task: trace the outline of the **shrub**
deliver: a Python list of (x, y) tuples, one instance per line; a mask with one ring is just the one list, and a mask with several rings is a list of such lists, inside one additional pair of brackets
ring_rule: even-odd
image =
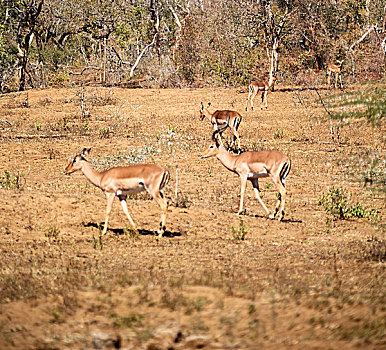
[(108, 127), (101, 127), (99, 130), (99, 136), (101, 139), (105, 139), (110, 137), (110, 128)]
[(332, 187), (329, 192), (321, 196), (318, 201), (318, 204), (322, 206), (326, 212), (332, 215), (334, 219), (339, 219), (343, 220), (348, 219), (351, 217), (363, 218), (364, 217), (369, 218), (373, 221), (377, 221), (377, 211), (374, 209), (369, 209), (363, 208), (360, 203), (351, 203), (351, 194), (346, 192), (347, 191), (340, 187), (336, 188)]
[(11, 174), (8, 170), (4, 170), (4, 174), (0, 179), (0, 188), (9, 189), (20, 189), (24, 186), (25, 182), (25, 179), (23, 175), (19, 173), (15, 174)]
[(246, 234), (248, 233), (248, 229), (244, 222), (243, 221), (243, 220), (240, 215), (239, 218), (239, 226), (240, 227), (236, 228), (232, 225), (231, 224), (231, 229), (232, 235), (231, 233), (231, 238), (235, 240), (241, 240), (241, 241), (245, 240)]

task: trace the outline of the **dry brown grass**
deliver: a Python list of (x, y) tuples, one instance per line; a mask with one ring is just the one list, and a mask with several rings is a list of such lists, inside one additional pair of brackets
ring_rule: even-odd
[[(9, 124), (1, 128), (0, 177), (5, 171), (22, 176), (25, 181), (20, 188), (0, 189), (0, 349), (67, 348), (105, 348), (148, 349), (229, 348), (240, 349), (357, 348), (380, 349), (385, 347), (385, 233), (365, 219), (326, 221), (326, 214), (316, 201), (334, 185), (347, 189), (367, 207), (377, 209), (384, 217), (384, 200), (345, 175), (347, 170), (336, 162), (361, 149), (379, 144), (384, 155), (384, 126), (374, 130), (369, 127), (352, 125), (341, 129), (342, 144), (331, 142), (328, 123), (321, 121), (321, 110), (313, 109), (311, 119), (290, 91), (271, 93), (269, 111), (245, 113), (240, 129), (244, 149), (275, 148), (290, 156), (294, 165), (287, 181), (288, 195), (285, 221), (280, 223), (265, 218), (249, 185), (246, 198), (247, 215), (243, 216), (243, 224), (248, 231), (244, 241), (232, 238), (232, 226), (239, 229), (240, 223), (236, 215), (239, 198), (239, 178), (227, 171), (216, 159), (203, 160), (198, 157), (210, 140), (211, 124), (199, 121), (200, 102), (212, 102), (213, 108), (244, 110), (246, 94), (234, 89), (138, 90), (90, 88), (84, 92), (88, 97), (90, 114), (84, 118), (72, 90), (56, 89), (28, 92), (28, 107), (25, 93), (2, 95), (0, 111)], [(87, 145), (93, 147), (90, 161), (99, 171), (112, 166), (142, 162), (155, 162), (168, 168), (172, 176), (165, 194), (171, 201), (165, 238), (154, 237), (159, 215), (159, 207), (145, 195), (130, 199), (129, 208), (140, 230), (134, 238), (126, 229), (128, 223), (118, 204), (114, 205), (108, 236), (99, 241), (99, 224), (104, 219), (105, 201), (103, 194), (78, 173), (66, 178), (62, 171), (73, 155)], [(261, 186), (264, 201), (272, 208), (276, 200), (275, 189), (263, 180)], [(177, 166), (179, 175), (180, 205), (176, 205), (174, 189)]]

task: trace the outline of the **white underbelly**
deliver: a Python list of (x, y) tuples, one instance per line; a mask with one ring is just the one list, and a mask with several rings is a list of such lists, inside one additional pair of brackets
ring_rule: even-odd
[(269, 176), (267, 171), (265, 169), (264, 171), (258, 172), (248, 173), (247, 177), (249, 178), (247, 179), (252, 179), (268, 177)]
[(146, 189), (142, 186), (140, 186), (135, 188), (122, 190), (117, 190), (115, 194), (117, 195), (115, 196), (125, 195), (136, 194), (145, 190)]

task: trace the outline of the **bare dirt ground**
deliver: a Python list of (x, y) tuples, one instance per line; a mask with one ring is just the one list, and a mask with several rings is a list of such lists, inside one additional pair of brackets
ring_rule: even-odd
[[(384, 233), (366, 219), (328, 221), (326, 213), (318, 203), (318, 198), (333, 186), (345, 188), (366, 207), (379, 211), (379, 216), (385, 215), (383, 199), (346, 176), (346, 161), (361, 148), (377, 146), (384, 155), (384, 127), (374, 129), (361, 123), (341, 128), (341, 143), (331, 142), (328, 121), (322, 121), (323, 111), (301, 105), (295, 92), (279, 91), (269, 95), (269, 111), (244, 112), (247, 93), (236, 89), (135, 90), (87, 87), (83, 89), (50, 89), (8, 94), (0, 96), (0, 178), (4, 179), (0, 193), (0, 349), (7, 349), (292, 349), (382, 349), (386, 348), (385, 327), (385, 288)], [(210, 140), (212, 128), (208, 121), (199, 122), (200, 101), (213, 103), (210, 109), (231, 109), (239, 111), (244, 117), (239, 130), (243, 148), (248, 150), (277, 149), (292, 158), (292, 169), (286, 183), (288, 192), (285, 221), (281, 222), (269, 220), (256, 200), (250, 183), (247, 188), (246, 211), (241, 223), (236, 214), (240, 196), (240, 178), (225, 169), (217, 159), (199, 159)], [(118, 201), (114, 203), (107, 236), (99, 239), (100, 225), (104, 221), (106, 199), (80, 172), (65, 177), (63, 170), (70, 160), (85, 147), (93, 147), (89, 160), (98, 171), (117, 165), (154, 162), (169, 169), (172, 178), (164, 191), (170, 203), (166, 233), (162, 239), (154, 235), (159, 223), (160, 207), (144, 193), (129, 199), (129, 209), (139, 229), (138, 235), (127, 229), (128, 223)], [(263, 179), (260, 186), (268, 208), (275, 206), (276, 192), (269, 179)], [(244, 242), (231, 237), (238, 228), (248, 230)], [(85, 97), (83, 115), (80, 103), (82, 92)], [(179, 194), (175, 194), (177, 173)]]

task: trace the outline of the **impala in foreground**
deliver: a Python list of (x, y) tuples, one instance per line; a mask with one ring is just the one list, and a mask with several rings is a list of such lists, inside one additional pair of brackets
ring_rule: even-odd
[[(221, 129), (227, 127), (227, 124), (213, 133), (212, 138), (212, 142), (202, 154), (202, 158), (206, 158), (216, 156), (227, 169), (239, 175), (241, 182), (241, 192), (240, 205), (238, 213), (240, 215), (243, 210), (244, 195), (247, 183), (247, 180), (251, 181), (257, 199), (269, 216), (269, 210), (263, 202), (259, 194), (259, 186), (258, 182), (259, 178), (270, 177), (279, 192), (279, 198), (274, 213), (268, 217), (274, 219), (279, 212), (278, 219), (280, 222), (284, 216), (284, 208), (286, 195), (285, 182), (291, 168), (291, 162), (289, 158), (280, 152), (275, 150), (253, 151), (244, 152), (238, 155), (234, 155), (227, 151), (217, 138), (217, 134), (221, 133)], [(229, 123), (229, 116), (227, 121)]]
[(119, 198), (124, 212), (133, 228), (137, 229), (129, 213), (126, 200), (128, 194), (135, 194), (145, 190), (151, 195), (160, 206), (162, 210), (160, 228), (157, 233), (161, 237), (165, 229), (165, 225), (167, 209), (167, 202), (163, 194), (163, 189), (169, 179), (169, 175), (168, 171), (154, 164), (141, 164), (124, 167), (115, 167), (105, 171), (98, 172), (93, 169), (86, 159), (91, 149), (84, 148), (80, 154), (76, 155), (66, 168), (64, 173), (67, 175), (79, 170), (83, 173), (90, 182), (101, 189), (105, 193), (107, 200), (106, 217), (102, 235), (106, 234), (109, 216), (115, 196)]

